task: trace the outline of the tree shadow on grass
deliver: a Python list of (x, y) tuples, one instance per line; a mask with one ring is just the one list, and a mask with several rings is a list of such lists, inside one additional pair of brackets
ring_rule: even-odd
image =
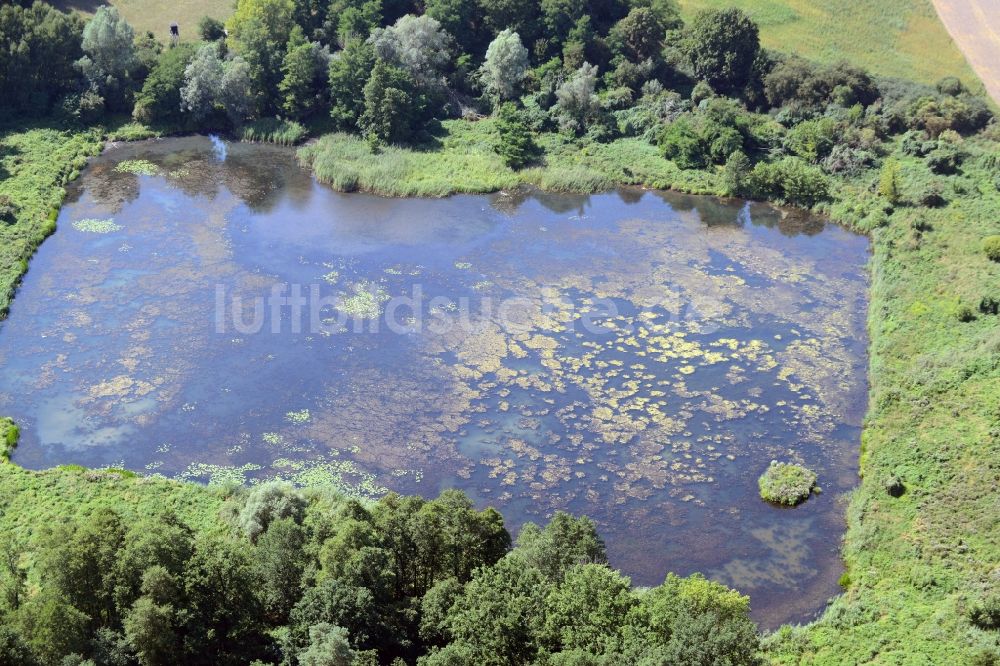
[(9, 159), (17, 155), (21, 152), (17, 147), (2, 142), (4, 133), (0, 130), (0, 181), (6, 180), (12, 175), (7, 166)]
[(74, 11), (78, 11), (83, 13), (92, 14), (96, 12), (98, 8), (108, 3), (107, 0), (50, 0), (49, 4), (58, 9), (65, 12)]
[(441, 150), (443, 147), (442, 137), (447, 136), (447, 131), (439, 120), (435, 119), (427, 124), (417, 135), (409, 148), (415, 151), (424, 152), (435, 152)]

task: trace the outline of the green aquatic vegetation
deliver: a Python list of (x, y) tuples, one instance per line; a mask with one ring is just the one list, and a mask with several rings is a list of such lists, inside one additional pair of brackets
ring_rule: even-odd
[(284, 440), (283, 436), (279, 433), (271, 432), (266, 432), (262, 434), (262, 440), (267, 444), (273, 446), (279, 446), (283, 444)]
[(806, 500), (816, 489), (817, 474), (807, 468), (796, 464), (772, 461), (767, 470), (758, 478), (758, 485), (761, 498), (767, 501), (788, 506), (794, 506)]
[(331, 285), (336, 285), (340, 277), (340, 273), (336, 270), (332, 270), (321, 276), (321, 279)]
[(188, 480), (202, 480), (206, 479), (209, 486), (227, 485), (231, 484), (242, 485), (247, 482), (247, 474), (262, 469), (260, 465), (252, 463), (248, 463), (241, 466), (229, 465), (220, 465), (204, 463), (192, 463), (183, 471), (177, 475), (177, 479)]
[(296, 411), (288, 411), (285, 415), (285, 419), (292, 424), (300, 425), (309, 422), (311, 417), (308, 408)]
[(375, 475), (363, 471), (351, 460), (296, 460), (280, 458), (272, 462), (273, 479), (289, 481), (298, 486), (329, 488), (347, 497), (365, 500), (374, 499), (388, 492), (387, 488), (378, 483)]
[(18, 425), (10, 417), (2, 417), (0, 420), (0, 460), (5, 461), (9, 461), (10, 457), (19, 442), (20, 432)]
[(89, 218), (75, 221), (71, 225), (77, 230), (86, 233), (105, 234), (112, 233), (121, 230), (122, 226), (118, 225), (113, 219), (96, 219)]
[(250, 142), (270, 143), (288, 146), (299, 144), (308, 136), (308, 129), (297, 121), (274, 118), (263, 118), (244, 125), (240, 131), (240, 137), (243, 141)]
[(341, 297), (338, 306), (340, 310), (351, 317), (363, 319), (377, 319), (381, 314), (383, 304), (390, 299), (388, 293), (382, 286), (372, 282), (365, 281), (357, 283), (352, 286), (352, 294)]
[(461, 270), (468, 270), (472, 268), (472, 264), (468, 262), (461, 262), (461, 261), (454, 264), (455, 268)]
[(147, 160), (137, 159), (132, 160), (125, 160), (117, 164), (114, 169), (117, 173), (127, 173), (137, 175), (141, 175), (150, 176), (157, 175), (160, 171), (159, 167), (155, 164)]

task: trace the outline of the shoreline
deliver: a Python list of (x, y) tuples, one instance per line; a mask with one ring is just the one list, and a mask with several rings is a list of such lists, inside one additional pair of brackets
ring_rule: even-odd
[[(959, 323), (954, 316), (955, 302), (969, 302), (1000, 270), (982, 260), (978, 238), (995, 230), (1000, 196), (981, 188), (959, 194), (944, 208), (898, 207), (884, 224), (868, 227), (849, 205), (866, 190), (865, 180), (838, 182), (831, 202), (823, 207), (830, 220), (871, 238), (869, 305), (869, 408), (862, 434), (858, 464), (861, 480), (847, 505), (847, 529), (841, 553), (847, 567), (845, 590), (819, 618), (798, 628), (783, 628), (768, 637), (767, 651), (775, 663), (792, 664), (810, 653), (816, 658), (868, 661), (866, 645), (879, 635), (889, 654), (925, 654), (945, 660), (971, 656), (974, 645), (965, 636), (963, 607), (977, 578), (974, 561), (989, 561), (991, 531), (970, 525), (989, 518), (988, 499), (975, 490), (987, 481), (980, 448), (971, 443), (996, 441), (989, 433), (994, 418), (989, 406), (998, 393), (998, 367), (973, 363), (975, 354), (993, 354), (978, 341), (990, 331), (991, 318), (979, 316), (971, 323)], [(924, 562), (910, 551), (914, 538), (928, 548), (958, 528), (973, 552), (942, 551), (940, 563)], [(978, 157), (988, 153), (996, 143), (988, 135), (966, 141), (975, 152), (966, 177), (985, 184), (988, 166)], [(899, 476), (907, 490), (900, 497), (888, 496), (882, 487), (889, 476)], [(943, 641), (920, 629), (926, 621), (941, 623), (952, 639)], [(912, 583), (914, 572), (942, 582), (929, 586)], [(904, 164), (904, 175), (918, 177), (922, 166), (913, 161)], [(948, 501), (927, 504), (928, 493), (946, 490)], [(952, 443), (950, 458), (940, 459), (938, 439)], [(932, 373), (915, 385), (910, 377), (926, 375), (929, 362)], [(116, 136), (105, 132), (100, 150)], [(52, 191), (63, 190), (65, 183), (52, 183)], [(878, 614), (868, 616), (866, 608), (881, 608)], [(934, 407), (923, 406), (933, 395)], [(858, 617), (845, 625), (844, 616)], [(935, 250), (925, 257), (924, 246)], [(21, 468), (13, 462), (3, 469)]]

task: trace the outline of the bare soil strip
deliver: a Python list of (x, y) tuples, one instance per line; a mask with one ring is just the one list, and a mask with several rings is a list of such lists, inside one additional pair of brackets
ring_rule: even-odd
[(1000, 0), (933, 0), (934, 5), (942, 21), (955, 41), (985, 85), (987, 92), (1000, 105)]

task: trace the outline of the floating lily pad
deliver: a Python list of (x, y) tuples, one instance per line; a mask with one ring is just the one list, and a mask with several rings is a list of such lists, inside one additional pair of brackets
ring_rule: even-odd
[(105, 234), (118, 231), (123, 228), (115, 223), (113, 219), (93, 219), (89, 218), (73, 222), (72, 225), (76, 230), (87, 233)]
[(137, 175), (145, 175), (150, 176), (159, 174), (159, 167), (150, 161), (144, 160), (125, 160), (116, 165), (114, 171), (121, 173), (129, 173)]

